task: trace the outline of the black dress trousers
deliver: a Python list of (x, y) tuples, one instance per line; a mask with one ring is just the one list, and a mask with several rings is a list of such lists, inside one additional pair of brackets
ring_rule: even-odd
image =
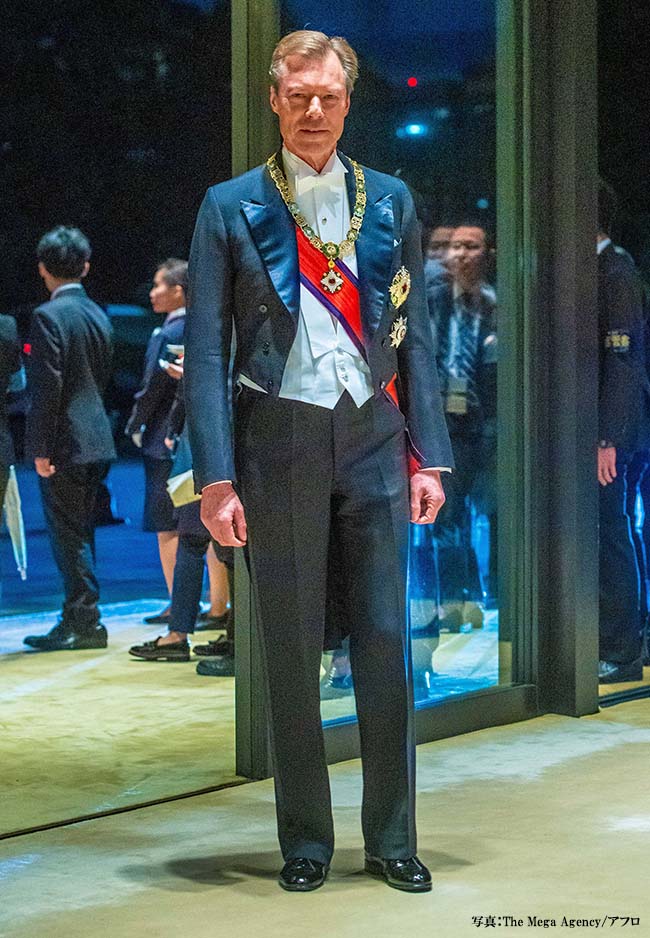
[(600, 659), (619, 665), (631, 663), (641, 656), (640, 578), (632, 531), (633, 520), (627, 515), (628, 460), (618, 455), (616, 468), (617, 476), (613, 482), (600, 488), (599, 587), (599, 611)]
[(403, 859), (416, 853), (414, 814), (414, 748), (411, 665), (406, 616), (406, 585), (409, 509), (404, 418), (387, 397), (372, 398), (358, 409), (346, 391), (334, 410), (295, 401), (278, 399), (243, 387), (236, 405), (235, 452), (239, 492), (247, 518), (250, 565), (265, 665), (273, 753), (279, 838), (285, 860), (304, 856), (328, 864), (334, 843), (330, 795), (320, 711), (319, 676), (328, 607), (349, 634), (363, 766), (362, 824), (366, 849), (375, 856)]
[(80, 633), (91, 630), (97, 625), (100, 615), (97, 605), (99, 598), (99, 588), (95, 570), (94, 512), (98, 488), (109, 463), (100, 462), (78, 465), (74, 465), (58, 470), (48, 478), (39, 477), (45, 518), (55, 561), (62, 576), (64, 588), (64, 601), (61, 620), (74, 631)]

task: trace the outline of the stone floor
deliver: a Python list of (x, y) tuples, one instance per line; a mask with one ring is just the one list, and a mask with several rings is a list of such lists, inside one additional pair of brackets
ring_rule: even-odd
[[(638, 700), (580, 720), (551, 716), (425, 745), (418, 750), (420, 852), (435, 876), (433, 893), (420, 896), (403, 895), (364, 875), (359, 821), (360, 767), (356, 760), (331, 768), (338, 845), (326, 887), (309, 895), (284, 894), (274, 882), (281, 862), (275, 842), (272, 785), (267, 781), (0, 842), (0, 934), (5, 938), (209, 938), (263, 934), (267, 938), (300, 938), (304, 936), (456, 938), (488, 932), (508, 936), (541, 933), (565, 933), (561, 918), (598, 920), (602, 924), (580, 927), (580, 935), (607, 928), (610, 935), (650, 936), (650, 896), (648, 884), (650, 702)], [(611, 919), (606, 916), (640, 919), (638, 926)], [(523, 920), (522, 927), (507, 923), (505, 916)], [(537, 916), (537, 926), (528, 924), (528, 916)], [(484, 923), (495, 915), (495, 929)], [(557, 922), (544, 929), (543, 920)]]

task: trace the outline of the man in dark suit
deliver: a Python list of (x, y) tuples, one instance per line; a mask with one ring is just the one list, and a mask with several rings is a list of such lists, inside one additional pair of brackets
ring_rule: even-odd
[(650, 384), (646, 367), (646, 344), (641, 287), (631, 262), (614, 248), (609, 235), (616, 208), (615, 194), (602, 182), (599, 192), (598, 277), (599, 402), (598, 480), (600, 484), (599, 601), (600, 650), (599, 683), (613, 683), (642, 679), (642, 623), (639, 602), (640, 579), (632, 534), (634, 519), (628, 512), (632, 506), (626, 505), (629, 472), (636, 453), (650, 448)]
[(474, 222), (467, 221), (452, 229), (446, 261), (452, 280), (429, 286), (427, 297), (435, 341), (438, 372), (444, 399), (446, 417), (457, 469), (445, 482), (446, 501), (435, 529), (438, 550), (443, 614), (441, 625), (457, 632), (465, 622), (479, 628), (483, 624), (482, 593), (477, 562), (470, 535), (470, 499), (481, 501), (483, 510), (490, 516), (491, 579), (495, 579), (496, 533), (496, 505), (488, 490), (494, 488), (496, 445), (496, 301), (493, 289), (485, 279), (490, 250), (486, 229)]
[(71, 650), (106, 647), (108, 634), (99, 620), (99, 589), (95, 571), (94, 511), (97, 489), (108, 464), (116, 455), (109, 421), (102, 398), (111, 372), (112, 330), (107, 316), (87, 295), (80, 281), (88, 274), (91, 249), (87, 237), (76, 228), (60, 226), (44, 235), (37, 248), (40, 274), (51, 298), (33, 312), (29, 374), (31, 406), (27, 424), (27, 452), (33, 460), (39, 477), (43, 506), (54, 557), (63, 579), (65, 598), (60, 622), (47, 634), (27, 636), (24, 643), (42, 651)]
[(12, 379), (21, 372), (21, 362), (20, 345), (18, 340), (16, 320), (12, 316), (0, 315), (0, 512), (1, 512), (9, 476), (9, 470), (15, 459), (14, 446), (8, 423), (7, 410), (7, 391), (15, 389), (11, 387)]
[[(208, 191), (199, 213), (191, 251), (185, 357), (186, 403), (196, 482), (202, 493), (202, 518), (221, 545), (247, 546), (263, 649), (274, 760), (279, 838), (285, 862), (279, 884), (292, 892), (315, 889), (325, 881), (333, 849), (331, 804), (319, 704), (319, 673), (322, 650), (349, 633), (364, 774), (363, 823), (367, 871), (406, 891), (430, 890), (430, 874), (416, 857), (412, 688), (405, 591), (409, 516), (415, 523), (432, 523), (443, 500), (439, 470), (451, 467), (451, 453), (439, 397), (424, 287), (419, 230), (411, 197), (401, 181), (361, 167), (336, 150), (358, 71), (356, 54), (344, 40), (302, 30), (285, 37), (275, 49), (271, 66), (271, 107), (278, 116), (284, 147), (264, 165)], [(228, 383), (233, 325), (236, 331), (234, 437)]]

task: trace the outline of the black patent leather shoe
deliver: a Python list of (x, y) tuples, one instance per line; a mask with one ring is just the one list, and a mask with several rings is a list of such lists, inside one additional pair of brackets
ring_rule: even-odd
[(286, 862), (279, 876), (279, 884), (284, 890), (303, 892), (315, 890), (325, 883), (329, 867), (321, 862), (306, 858), (297, 858)]
[(59, 624), (48, 633), (40, 636), (28, 636), (23, 640), (25, 644), (40, 651), (79, 650), (99, 649), (107, 647), (107, 633), (105, 627), (100, 624), (93, 628), (78, 632), (73, 631), (70, 627)]
[(159, 635), (155, 640), (132, 646), (129, 650), (129, 654), (134, 657), (146, 660), (189, 661), (190, 657), (190, 647), (187, 641), (171, 643), (161, 644)]
[(431, 874), (427, 868), (416, 856), (405, 859), (390, 859), (378, 858), (365, 854), (365, 871), (375, 876), (383, 878), (386, 883), (393, 888), (409, 892), (429, 892), (432, 887)]

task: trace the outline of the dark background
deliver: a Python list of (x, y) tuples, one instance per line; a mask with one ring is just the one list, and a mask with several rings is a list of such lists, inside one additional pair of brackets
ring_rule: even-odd
[[(154, 265), (169, 254), (186, 256), (198, 205), (206, 186), (230, 176), (230, 5), (223, 0), (113, 0), (109, 5), (90, 0), (24, 0), (6, 14), (0, 38), (0, 76), (4, 92), (0, 100), (0, 248), (3, 260), (0, 281), (0, 311), (18, 313), (20, 321), (45, 294), (35, 271), (34, 246), (42, 232), (57, 223), (76, 223), (87, 232), (95, 248), (88, 289), (101, 303), (146, 303)], [(310, 27), (345, 34), (360, 52), (362, 73), (343, 146), (353, 155), (389, 172), (401, 174), (416, 192), (424, 220), (433, 223), (457, 212), (482, 212), (488, 226), (494, 222), (494, 1), (484, 0), (405, 4), (376, 0), (371, 21), (359, 11), (368, 5), (349, 1), (331, 12), (320, 3), (288, 0), (283, 5), (283, 29)], [(650, 5), (644, 0), (600, 0), (599, 93), (601, 170), (622, 197), (621, 225), (616, 237), (650, 270), (650, 173), (646, 124), (650, 103)], [(404, 128), (417, 122), (427, 130), (421, 137), (404, 136)], [(410, 74), (418, 77), (417, 89), (405, 86)]]
[(599, 152), (601, 173), (617, 191), (620, 201), (620, 218), (616, 237), (633, 255), (648, 278), (650, 274), (650, 138), (648, 127), (650, 112), (650, 4), (645, 0), (599, 0), (599, 44), (598, 67), (599, 95)]

